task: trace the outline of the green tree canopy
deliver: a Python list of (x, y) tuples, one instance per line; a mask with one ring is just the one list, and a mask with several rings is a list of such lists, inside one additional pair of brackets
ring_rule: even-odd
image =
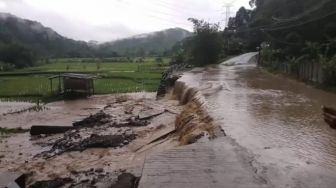
[(189, 19), (194, 25), (194, 35), (186, 40), (187, 45), (184, 45), (185, 49), (184, 50), (187, 56), (189, 63), (199, 66), (203, 66), (203, 65), (216, 63), (219, 61), (222, 51), (223, 47), (222, 38), (219, 32), (219, 24), (213, 24), (206, 22), (203, 20), (199, 20), (191, 18)]

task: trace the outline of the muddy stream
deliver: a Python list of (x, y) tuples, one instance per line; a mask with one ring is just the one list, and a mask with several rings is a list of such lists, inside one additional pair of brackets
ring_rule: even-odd
[(289, 182), (299, 180), (312, 178), (318, 181), (328, 181), (336, 178), (336, 131), (331, 129), (323, 120), (321, 106), (326, 105), (336, 107), (336, 95), (315, 88), (294, 80), (289, 79), (279, 75), (274, 75), (265, 71), (248, 60), (256, 53), (249, 53), (227, 61), (219, 65), (212, 66), (202, 69), (196, 69), (184, 75), (186, 82), (194, 87), (199, 88), (204, 95), (211, 114), (219, 125), (225, 130), (226, 134), (255, 156), (256, 160), (262, 163), (270, 178), (275, 177), (273, 183), (278, 186), (277, 181), (285, 187), (283, 180)]

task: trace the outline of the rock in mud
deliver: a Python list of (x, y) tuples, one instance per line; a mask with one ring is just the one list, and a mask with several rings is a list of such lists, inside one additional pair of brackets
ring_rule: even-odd
[(73, 182), (74, 181), (70, 178), (57, 178), (52, 180), (40, 181), (36, 182), (33, 184), (28, 187), (30, 188), (58, 188), (63, 186), (69, 183)]
[(128, 173), (122, 173), (122, 174), (118, 176), (118, 179), (116, 183), (109, 187), (114, 188), (132, 188), (137, 187), (136, 184), (137, 184), (139, 180), (140, 179), (136, 177), (132, 174)]
[(73, 126), (76, 127), (88, 127), (99, 126), (107, 123), (111, 121), (110, 120), (111, 116), (102, 111), (99, 112), (84, 119), (80, 121), (73, 123)]

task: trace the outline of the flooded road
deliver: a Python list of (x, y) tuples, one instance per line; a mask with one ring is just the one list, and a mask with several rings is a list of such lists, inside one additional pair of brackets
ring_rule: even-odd
[(321, 105), (336, 106), (336, 95), (316, 89), (305, 84), (279, 76), (271, 74), (249, 62), (254, 53), (250, 53), (230, 60), (220, 65), (208, 67), (203, 70), (192, 71), (186, 74), (187, 80), (193, 80), (193, 84), (199, 88), (206, 98), (211, 114), (222, 127), (229, 136), (255, 156), (255, 159), (263, 165), (263, 169), (276, 187), (314, 187), (318, 186), (329, 187), (336, 178), (336, 130), (332, 130), (323, 120), (321, 109)]

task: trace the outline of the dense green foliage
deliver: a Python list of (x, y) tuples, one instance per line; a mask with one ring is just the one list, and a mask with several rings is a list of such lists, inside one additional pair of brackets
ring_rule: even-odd
[(203, 65), (218, 63), (221, 57), (223, 48), (223, 39), (219, 31), (219, 24), (211, 24), (203, 20), (199, 20), (191, 18), (189, 19), (194, 25), (194, 35), (188, 38), (174, 46), (173, 50), (174, 50), (175, 54), (172, 58), (172, 63), (175, 64), (186, 63), (198, 66), (205, 66)]
[(261, 47), (263, 64), (267, 66), (267, 63), (272, 64), (276, 63), (281, 64), (285, 62), (290, 63), (291, 67), (295, 67), (304, 62), (316, 62), (322, 64), (326, 75), (325, 82), (331, 83), (331, 80), (336, 80), (336, 60), (336, 1), (332, 0), (322, 0), (318, 1), (314, 0), (250, 0), (250, 4), (253, 9), (249, 10), (242, 7), (237, 13), (235, 17), (230, 18), (228, 26), (224, 32), (224, 36), (227, 54), (241, 53), (245, 51), (255, 51), (257, 47)]
[[(34, 63), (36, 59), (36, 53), (31, 50), (22, 46), (15, 44), (11, 44), (9, 45), (1, 45), (0, 48), (0, 61), (4, 62), (8, 62), (9, 63), (4, 63), (1, 65), (0, 63), (0, 71), (2, 70), (7, 71), (5, 70), (10, 70), (14, 68), (22, 68), (28, 66), (32, 66)], [(11, 64), (12, 66), (9, 65)]]
[(172, 63), (188, 63), (198, 65), (203, 65), (217, 62), (223, 57), (229, 56), (252, 51), (262, 50), (262, 58), (264, 65), (268, 63), (275, 67), (283, 67), (284, 63), (290, 67), (295, 73), (299, 72), (299, 64), (316, 62), (322, 65), (325, 79), (325, 83), (336, 85), (336, 44), (336, 1), (332, 0), (323, 0), (319, 1), (313, 0), (250, 0), (251, 10), (243, 7), (238, 10), (235, 17), (230, 18), (227, 27), (222, 31), (218, 31), (218, 25), (205, 22), (201, 20), (191, 19), (194, 24), (194, 36), (188, 38), (174, 46), (173, 50), (175, 54), (172, 58)]
[(335, 53), (336, 48), (329, 45), (336, 36), (336, 11), (336, 2), (332, 0), (320, 0), (322, 1), (310, 0), (251, 0), (250, 5), (255, 9), (249, 10), (242, 8), (238, 11), (236, 17), (230, 19), (230, 22), (224, 33), (230, 41), (237, 40), (242, 41), (240, 49), (249, 51), (254, 50), (264, 42), (270, 45), (270, 47), (280, 51), (278, 55), (279, 58), (284, 56), (297, 57), (307, 53), (306, 47), (312, 44), (320, 46), (312, 53), (324, 53), (329, 56)]

